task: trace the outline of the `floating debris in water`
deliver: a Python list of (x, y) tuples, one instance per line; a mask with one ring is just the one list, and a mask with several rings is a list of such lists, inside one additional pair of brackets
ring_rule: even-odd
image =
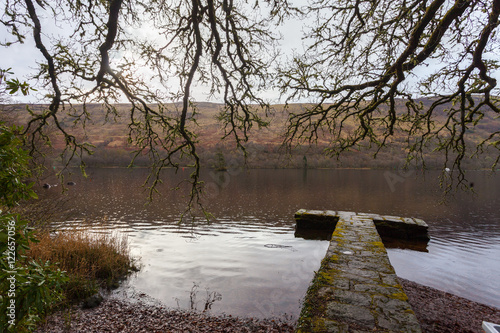
[(264, 246), (267, 248), (273, 248), (288, 249), (292, 251), (298, 251), (292, 247), (294, 246), (290, 246), (275, 244), (265, 244)]

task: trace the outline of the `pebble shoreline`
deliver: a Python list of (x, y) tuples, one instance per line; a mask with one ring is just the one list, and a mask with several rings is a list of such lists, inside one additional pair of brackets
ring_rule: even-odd
[(294, 332), (294, 324), (273, 320), (262, 320), (251, 318), (238, 318), (230, 316), (215, 316), (200, 312), (194, 312), (170, 309), (165, 307), (138, 302), (132, 303), (124, 300), (112, 299), (106, 299), (96, 308), (85, 310), (77, 308), (72, 309), (70, 314), (68, 310), (59, 312), (49, 317), (44, 325), (40, 326), (36, 332), (45, 333), (79, 332), (83, 333), (118, 332), (132, 333), (139, 332), (232, 332), (238, 333), (243, 332)]
[[(174, 310), (162, 306), (116, 299), (105, 299), (101, 305), (93, 309), (84, 310), (77, 308), (61, 311), (48, 317), (45, 323), (38, 328), (37, 333), (88, 332), (223, 332), (294, 332), (295, 323), (271, 319), (239, 318), (228, 316), (215, 316), (205, 313)], [(399, 279), (417, 316), (423, 331), (429, 333), (456, 333), (483, 332), (480, 325), (483, 320), (500, 323), (500, 309), (488, 306), (406, 280)]]
[(399, 278), (401, 284), (418, 319), (423, 332), (432, 333), (484, 333), (481, 327), (483, 321), (487, 321), (500, 324), (500, 309), (479, 303), (439, 290), (418, 284), (414, 282)]

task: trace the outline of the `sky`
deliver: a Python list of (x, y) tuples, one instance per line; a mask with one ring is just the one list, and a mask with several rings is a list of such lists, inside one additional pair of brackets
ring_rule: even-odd
[[(26, 40), (23, 44), (14, 44), (7, 48), (1, 48), (0, 57), (0, 68), (5, 69), (10, 68), (14, 73), (13, 77), (26, 81), (36, 88), (38, 91), (32, 91), (29, 96), (16, 95), (12, 97), (12, 101), (20, 103), (36, 103), (48, 92), (42, 86), (31, 78), (37, 67), (40, 62), (45, 62), (41, 53), (36, 47), (33, 38), (32, 33), (28, 33)], [(283, 37), (280, 43), (280, 47), (285, 57), (290, 57), (293, 52), (302, 50), (302, 27), (304, 23), (294, 19), (286, 22), (281, 26), (277, 27), (276, 33), (281, 34)], [(48, 40), (47, 35), (63, 36), (67, 33), (63, 24), (54, 24), (53, 18), (45, 18), (41, 17), (43, 38), (46, 44)], [(219, 102), (207, 97), (209, 89), (208, 87), (195, 83), (192, 96), (198, 101), (206, 101)], [(273, 103), (277, 103), (281, 101), (278, 91), (269, 90), (261, 92), (263, 98)], [(9, 37), (5, 29), (0, 26), (0, 39), (5, 41)], [(147, 34), (149, 29), (145, 25), (143, 28), (136, 31), (140, 34)], [(173, 78), (168, 86), (176, 87), (178, 80)], [(40, 10), (39, 15), (44, 13), (38, 8)], [(124, 97), (123, 102), (127, 102)], [(304, 0), (297, 0), (300, 2)]]
[[(22, 80), (26, 80), (39, 91), (33, 92), (28, 97), (18, 96), (13, 97), (15, 102), (37, 102), (48, 92), (36, 82), (30, 79), (30, 74), (34, 73), (38, 63), (44, 60), (39, 50), (37, 50), (34, 44), (32, 35), (28, 34), (25, 44), (15, 44), (8, 48), (0, 48), (0, 68), (4, 69), (11, 68), (14, 73), (14, 76)], [(303, 42), (302, 38), (305, 27), (314, 23), (310, 17), (299, 21), (297, 18), (287, 19), (282, 26), (276, 27), (276, 33), (284, 36), (280, 42), (282, 53), (285, 60), (291, 58), (295, 51), (299, 53), (303, 53)], [(60, 22), (55, 23), (52, 17), (48, 16), (42, 19), (43, 25), (43, 32), (48, 35), (52, 34), (59, 35), (67, 35), (69, 29)], [(429, 66), (419, 66), (414, 72), (419, 75), (407, 76), (407, 82), (412, 85), (418, 82), (420, 76), (425, 76), (434, 71), (439, 67), (439, 63), (432, 64)], [(205, 101), (220, 102), (220, 100), (208, 99), (208, 87), (197, 84), (194, 84), (192, 96), (198, 101)], [(272, 90), (261, 91), (261, 97), (265, 98), (268, 102), (275, 103), (283, 102), (279, 95), (278, 91)], [(142, 29), (137, 29), (136, 33), (144, 35), (148, 35), (150, 28), (143, 24)], [(6, 40), (6, 30), (0, 25), (0, 40)], [(176, 88), (178, 80), (175, 77), (169, 82), (169, 86)], [(296, 5), (304, 5), (308, 0), (295, 0)], [(494, 74), (500, 82), (500, 72), (498, 71)], [(301, 102), (307, 102), (310, 100), (298, 100)], [(44, 40), (47, 40), (47, 36), (43, 36)], [(42, 15), (43, 11), (40, 10), (39, 14)], [(126, 103), (126, 98), (121, 101)], [(142, 70), (138, 68), (138, 74)]]

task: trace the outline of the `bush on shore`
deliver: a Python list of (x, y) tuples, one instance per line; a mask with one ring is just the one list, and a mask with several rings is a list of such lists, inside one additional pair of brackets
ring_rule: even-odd
[(93, 233), (83, 230), (71, 230), (54, 233), (44, 232), (38, 234), (39, 242), (31, 244), (28, 256), (36, 260), (56, 263), (59, 268), (67, 272), (69, 280), (64, 286), (64, 294), (69, 302), (77, 301), (96, 293), (101, 288), (112, 288), (117, 286), (119, 281), (131, 271), (136, 270), (133, 260), (130, 255), (127, 237), (111, 234)]
[(0, 332), (28, 332), (33, 330), (41, 319), (55, 308), (84, 297), (98, 290), (100, 286), (109, 287), (117, 283), (119, 277), (126, 275), (133, 266), (133, 262), (129, 255), (126, 239), (111, 235), (93, 236), (89, 233), (75, 232), (61, 233), (52, 238), (47, 232), (36, 234), (29, 225), (38, 225), (15, 212), (29, 200), (38, 197), (32, 189), (33, 183), (25, 181), (32, 176), (29, 153), (23, 148), (19, 134), (23, 129), (15, 126), (8, 127), (0, 120)]
[[(3, 214), (0, 219), (1, 225), (1, 234), (8, 234), (8, 226), (13, 225), (16, 230), (16, 262), (11, 268), (7, 260), (1, 260), (0, 281), (1, 294), (0, 299), (0, 332), (29, 332), (35, 329), (40, 321), (54, 310), (72, 303), (76, 303), (96, 293), (102, 288), (116, 288), (120, 280), (136, 269), (134, 261), (130, 255), (128, 241), (125, 235), (107, 234), (98, 234), (80, 230), (63, 231), (51, 234), (47, 231), (36, 233), (28, 228), (25, 228), (28, 222), (13, 214)], [(8, 307), (11, 303), (15, 304), (12, 312)], [(9, 316), (10, 311), (13, 316)]]

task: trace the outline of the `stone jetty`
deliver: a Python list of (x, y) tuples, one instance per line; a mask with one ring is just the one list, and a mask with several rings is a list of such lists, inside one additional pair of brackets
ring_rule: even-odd
[(296, 332), (421, 332), (420, 326), (404, 292), (398, 281), (394, 269), (390, 262), (380, 236), (413, 239), (424, 242), (428, 240), (426, 223), (420, 219), (347, 212), (299, 210), (296, 214), (297, 230), (325, 229), (332, 230), (330, 245), (318, 271), (315, 275), (306, 295)]

